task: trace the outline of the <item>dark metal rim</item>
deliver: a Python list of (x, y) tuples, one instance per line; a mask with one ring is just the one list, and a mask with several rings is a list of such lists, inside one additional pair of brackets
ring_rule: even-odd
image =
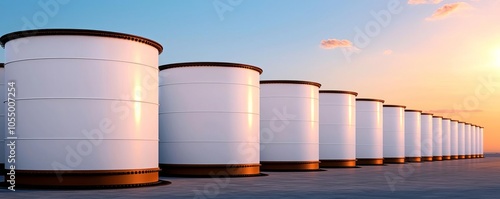
[[(160, 168), (149, 168), (147, 169), (113, 170), (81, 170), (77, 171), (67, 170), (58, 170), (54, 171), (50, 170), (16, 170), (16, 185), (20, 185), (22, 187), (36, 187), (51, 186), (58, 187), (81, 188), (104, 188), (108, 187), (113, 188), (143, 186), (158, 183), (159, 180), (158, 175)], [(5, 179), (7, 179), (6, 173), (8, 172), (4, 171)]]
[(442, 160), (442, 156), (433, 156), (433, 161), (441, 161)]
[(351, 91), (335, 90), (320, 90), (319, 93), (333, 93), (346, 94), (350, 94), (356, 96), (359, 94), (356, 92)]
[(316, 171), (320, 170), (320, 161), (261, 161), (262, 166), (260, 167), (264, 171)]
[(383, 107), (389, 107), (402, 108), (406, 108), (406, 106), (400, 105), (385, 105), (384, 103)]
[(443, 116), (443, 120), (451, 120), (449, 121), (453, 120), (450, 118), (444, 118)]
[(422, 158), (420, 157), (407, 157), (404, 159), (408, 162), (421, 162), (422, 160)]
[(254, 70), (262, 74), (263, 70), (261, 68), (254, 66), (246, 64), (237, 63), (221, 62), (187, 62), (183, 63), (179, 63), (167, 64), (159, 66), (159, 71), (167, 69), (183, 67), (223, 67), (242, 68)]
[(38, 36), (61, 35), (68, 35), (89, 36), (108, 37), (129, 40), (138, 42), (146, 44), (155, 47), (161, 55), (163, 49), (162, 45), (155, 41), (142, 37), (134, 35), (129, 34), (98, 30), (78, 29), (38, 29), (32, 30), (20, 31), (9, 33), (0, 37), (0, 44), (3, 48), (6, 43), (12, 40), (27, 37)]
[(359, 158), (361, 159), (357, 159), (357, 165), (384, 165), (384, 159), (382, 158), (374, 158), (376, 159), (368, 158)]
[(320, 167), (325, 168), (355, 168), (356, 166), (356, 159), (346, 160), (336, 160), (324, 159), (320, 159)]
[(433, 115), (433, 118), (441, 118), (442, 119), (444, 117), (440, 116)]
[(406, 109), (405, 112), (417, 112), (422, 113), (422, 110), (408, 109)]
[(399, 164), (405, 163), (405, 159), (404, 157), (402, 158), (386, 158), (384, 157), (383, 161), (384, 163)]
[(160, 164), (160, 168), (162, 168), (161, 175), (166, 176), (171, 176), (194, 177), (212, 177), (212, 175), (217, 175), (222, 174), (229, 177), (242, 177), (259, 176), (263, 176), (260, 172), (260, 164)]
[(357, 98), (356, 101), (374, 101), (384, 103), (385, 101), (380, 99), (366, 98)]
[(433, 116), (433, 114), (432, 113), (428, 113), (422, 112), (421, 115), (429, 115)]
[(321, 87), (321, 84), (316, 82), (309, 81), (297, 80), (263, 80), (259, 82), (261, 83), (259, 84), (303, 84), (315, 86), (319, 88)]

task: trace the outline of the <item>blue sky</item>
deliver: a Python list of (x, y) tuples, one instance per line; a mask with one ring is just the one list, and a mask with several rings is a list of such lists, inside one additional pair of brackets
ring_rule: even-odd
[[(480, 78), (492, 78), (500, 82), (500, 1), (486, 0), (342, 0), (150, 0), (146, 1), (132, 0), (35, 0), (29, 1), (1, 0), (0, 5), (0, 36), (15, 31), (36, 28), (64, 28), (95, 29), (128, 33), (152, 39), (162, 44), (165, 50), (160, 56), (160, 64), (193, 61), (220, 61), (244, 63), (259, 66), (265, 70), (260, 79), (297, 79), (315, 81), (323, 84), (322, 89), (336, 89), (358, 91), (361, 97), (380, 98), (391, 104), (399, 104), (478, 124), (500, 132), (498, 117), (500, 110), (500, 88), (487, 90), (491, 93), (488, 98), (481, 98), (478, 105), (466, 110), (453, 108), (468, 102), (482, 84)], [(364, 46), (356, 41), (357, 29), (366, 34), (366, 27), (379, 27)], [(373, 14), (390, 12), (390, 19), (386, 25), (382, 25)], [(343, 46), (321, 47), (321, 41), (344, 42)], [(391, 13), (388, 4), (399, 1), (401, 12)], [(57, 11), (52, 7), (48, 10), (41, 5), (50, 5), (57, 3)], [(5, 62), (4, 50), (0, 48), (0, 62)], [(410, 1), (427, 3), (414, 5)], [(27, 20), (32, 23), (31, 27), (25, 25)], [(345, 52), (351, 52), (351, 56), (346, 56)], [(460, 113), (468, 113), (466, 117)], [(500, 151), (500, 145), (495, 150)]]
[[(46, 12), (37, 2), (58, 2), (41, 0), (28, 3), (10, 0), (1, 2), (0, 7), (7, 8), (1, 15), (5, 21), (0, 30), (1, 34), (25, 29), (23, 18), (33, 23), (36, 28), (74, 28), (107, 30), (135, 34), (156, 40), (164, 46), (165, 51), (160, 57), (160, 64), (188, 61), (223, 61), (240, 62), (257, 65), (265, 69), (264, 77), (277, 78), (302, 78), (309, 70), (341, 67), (337, 60), (345, 61), (341, 52), (324, 51), (319, 46), (321, 40), (331, 38), (341, 38), (348, 39), (354, 36), (354, 27), (361, 27), (373, 18), (369, 12), (385, 9), (388, 1), (343, 1), (321, 0), (310, 1), (296, 0), (277, 0), (273, 1), (259, 0), (200, 0), (124, 1), (97, 1), (93, 0), (79, 1), (73, 0), (65, 4), (58, 4), (59, 10), (45, 21), (41, 16), (36, 19), (38, 12)], [(408, 13), (401, 13), (401, 16), (394, 17), (394, 23), (401, 22), (400, 18)], [(389, 27), (382, 32), (399, 31)], [(406, 3), (401, 0), (401, 6), (406, 7)], [(381, 37), (379, 41), (383, 43), (385, 39)], [(412, 18), (419, 20), (417, 15)], [(37, 19), (43, 23), (36, 23)], [(223, 11), (218, 12), (217, 8)]]

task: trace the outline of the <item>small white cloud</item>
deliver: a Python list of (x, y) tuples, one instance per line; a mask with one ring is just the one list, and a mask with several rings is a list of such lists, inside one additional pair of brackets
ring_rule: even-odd
[(465, 2), (455, 2), (457, 3), (446, 4), (441, 7), (434, 12), (433, 15), (425, 19), (429, 21), (441, 19), (446, 17), (453, 13), (455, 13), (463, 9), (464, 8), (468, 8), (471, 6)]
[(343, 48), (352, 48), (353, 46), (351, 41), (347, 40), (332, 39), (328, 39), (326, 40), (322, 40), (321, 43), (321, 47), (325, 49)]
[(437, 4), (443, 1), (441, 0), (408, 0), (408, 4), (416, 5), (421, 4)]

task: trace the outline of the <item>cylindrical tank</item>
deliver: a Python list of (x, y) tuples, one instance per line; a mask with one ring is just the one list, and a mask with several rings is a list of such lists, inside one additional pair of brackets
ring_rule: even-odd
[(210, 176), (215, 174), (229, 176), (255, 176), (260, 174), (259, 143), (259, 126), (260, 114), (259, 105), (260, 99), (259, 82), (262, 69), (247, 64), (216, 62), (190, 62), (169, 64), (160, 66), (160, 77), (159, 90), (160, 104), (159, 115), (160, 145), (159, 158), (162, 174), (174, 176)]
[(432, 114), (430, 113), (421, 113), (421, 151), (422, 161), (432, 161), (433, 159), (433, 123)]
[(480, 134), (479, 136), (480, 132), (480, 127), (476, 125), (476, 136), (475, 140), (476, 146), (476, 158), (480, 158), (479, 144)]
[[(6, 113), (5, 108), (5, 104), (0, 105), (0, 121), (1, 119), (0, 126), (0, 168), (1, 174), (4, 174), (3, 170), (5, 167), (4, 163), (6, 162), (5, 152), (6, 146), (5, 141), (4, 143), (5, 132), (6, 128), (5, 127), (6, 120), (5, 115)], [(0, 63), (0, 98), (1, 102), (3, 102), (7, 100), (5, 94), (6, 94), (5, 85), (5, 76), (4, 63)]]
[(451, 159), (454, 160), (458, 159), (458, 121), (456, 120), (451, 120), (450, 127), (450, 141)]
[(480, 132), (480, 139), (481, 147), (480, 145), (481, 154), (481, 158), (484, 158), (484, 127), (481, 127)]
[(42, 29), (9, 33), (1, 37), (0, 41), (5, 47), (6, 53), (5, 74), (7, 82), (15, 81), (16, 91), (16, 136), (16, 186), (74, 186), (81, 187), (92, 186), (131, 186), (156, 184), (158, 180), (158, 86), (158, 56), (162, 51), (162, 46), (154, 41), (129, 34), (91, 30), (65, 29)]
[(261, 123), (260, 139), (261, 143), (261, 158), (262, 170), (275, 171), (307, 171), (319, 169), (319, 89), (321, 85), (315, 82), (290, 80), (269, 80), (265, 81), (261, 81), (261, 105), (260, 109), (262, 114), (260, 119)]
[(475, 146), (475, 157), (478, 158), (479, 158), (479, 126), (476, 125), (475, 128), (475, 136), (474, 140)]
[(384, 100), (363, 98), (358, 98), (356, 101), (356, 156), (358, 165), (383, 165), (383, 106)]
[(421, 150), (421, 112), (423, 111), (418, 110), (414, 110), (406, 109), (405, 112), (405, 156), (407, 162), (421, 162), (421, 155), (422, 157)]
[(443, 156), (442, 151), (443, 147), (442, 146), (442, 117), (440, 116), (433, 116), (433, 161), (441, 161)]
[(477, 131), (476, 125), (471, 124), (471, 158), (475, 158), (477, 157), (476, 148), (476, 136), (477, 138), (476, 129)]
[(383, 105), (383, 153), (384, 163), (405, 163), (405, 110), (406, 106), (396, 105)]
[(470, 159), (471, 157), (471, 124), (469, 123), (465, 123), (465, 157), (466, 159)]
[(356, 131), (355, 114), (356, 104), (355, 99), (358, 93), (349, 91), (329, 90), (319, 90), (319, 149), (320, 167), (356, 167)]
[(463, 122), (459, 122), (458, 125), (458, 158), (461, 159), (465, 159), (465, 123)]
[(442, 123), (442, 159), (445, 160), (450, 160), (451, 158), (451, 141), (450, 137), (451, 119), (449, 118), (443, 118)]

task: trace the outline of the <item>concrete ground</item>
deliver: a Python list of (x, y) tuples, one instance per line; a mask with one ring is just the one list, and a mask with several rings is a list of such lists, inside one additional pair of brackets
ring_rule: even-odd
[[(415, 163), (400, 165), (374, 166), (365, 166), (361, 168), (341, 169), (325, 169), (328, 171), (314, 172), (265, 172), (270, 176), (239, 178), (185, 178), (163, 177), (160, 179), (171, 181), (172, 185), (162, 186), (137, 188), (106, 190), (19, 190), (13, 192), (2, 187), (0, 194), (0, 199), (9, 198), (105, 198), (109, 199), (114, 198), (500, 198), (500, 154), (487, 154), (485, 159), (472, 159), (435, 162)], [(1, 182), (4, 177), (0, 177)]]

